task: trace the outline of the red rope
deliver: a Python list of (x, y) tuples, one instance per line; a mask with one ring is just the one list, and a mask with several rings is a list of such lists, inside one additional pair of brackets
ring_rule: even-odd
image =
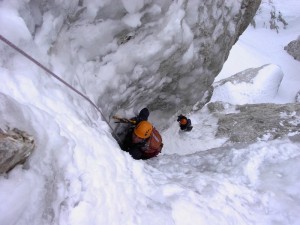
[(103, 114), (96, 104), (93, 103), (87, 96), (83, 94), (79, 91), (73, 87), (54, 73), (50, 70), (44, 66), (39, 62), (33, 58), (25, 52), (9, 41), (1, 35), (0, 34), (0, 39), (5, 43), (20, 53), (38, 66), (44, 70), (56, 79), (58, 80), (72, 90), (81, 96), (87, 101), (94, 107), (95, 107), (97, 111), (101, 114), (103, 118), (111, 129), (113, 132), (113, 130), (109, 123), (105, 118)]

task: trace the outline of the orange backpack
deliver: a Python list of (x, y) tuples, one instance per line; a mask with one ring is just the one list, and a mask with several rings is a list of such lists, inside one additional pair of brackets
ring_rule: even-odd
[(145, 152), (143, 153), (149, 157), (153, 157), (157, 155), (161, 152), (162, 146), (163, 148), (162, 138), (158, 131), (157, 131), (154, 127), (151, 135), (147, 142), (147, 148)]

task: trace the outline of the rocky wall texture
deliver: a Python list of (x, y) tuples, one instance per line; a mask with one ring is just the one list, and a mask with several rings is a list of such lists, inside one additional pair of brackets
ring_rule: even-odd
[(284, 51), (285, 49), (288, 53), (290, 55), (296, 60), (300, 61), (300, 36), (297, 40), (291, 41), (288, 45), (284, 47)]
[(25, 132), (19, 130), (15, 128), (14, 129), (6, 131), (4, 131), (0, 130), (0, 174), (5, 173), (14, 168), (16, 165), (24, 163), (29, 156), (31, 154), (35, 147), (34, 138)]
[[(230, 142), (246, 143), (255, 142), (261, 140), (271, 140), (284, 137), (290, 135), (295, 134), (295, 135), (300, 133), (300, 103), (278, 104), (251, 104), (232, 106), (234, 105), (225, 104), (221, 102), (216, 102), (214, 103), (209, 103), (208, 106), (209, 110), (218, 118), (218, 130), (216, 134), (217, 137), (227, 137)], [(230, 113), (225, 113), (229, 108), (233, 108)]]
[[(181, 18), (178, 14), (176, 18), (181, 20), (175, 26), (178, 30), (171, 35), (158, 52), (157, 57), (148, 59), (150, 60), (146, 63), (152, 66), (145, 67), (144, 62), (141, 62), (141, 68), (138, 72), (141, 78), (137, 80), (132, 80), (129, 85), (131, 92), (125, 92), (124, 98), (114, 106), (123, 108), (134, 107), (135, 104), (140, 105), (148, 105), (151, 110), (159, 110), (165, 113), (166, 119), (178, 110), (185, 108), (186, 110), (198, 102), (201, 108), (210, 98), (212, 93), (211, 85), (215, 77), (219, 72), (228, 56), (230, 49), (251, 21), (261, 1), (218, 1), (185, 1), (177, 7), (176, 12), (181, 12)], [(143, 29), (150, 21), (144, 20), (145, 24), (135, 30), (135, 34), (134, 39), (140, 39), (139, 35), (143, 35), (145, 40), (155, 34), (169, 35), (161, 27), (160, 21), (158, 19), (155, 25), (148, 30)], [(174, 17), (166, 15), (175, 13), (172, 9), (172, 2), (169, 6), (165, 7), (165, 11), (164, 19), (165, 26), (174, 23)], [(99, 105), (105, 105), (106, 103), (103, 99), (99, 99)], [(157, 81), (150, 85), (148, 77)], [(126, 44), (131, 45), (130, 40)], [(112, 110), (113, 113), (117, 108)], [(161, 112), (160, 117), (164, 114)]]

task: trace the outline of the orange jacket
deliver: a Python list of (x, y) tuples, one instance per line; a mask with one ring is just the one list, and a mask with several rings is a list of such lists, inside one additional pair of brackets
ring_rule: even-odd
[[(146, 139), (145, 143), (141, 148), (142, 153), (143, 157), (141, 158), (145, 159), (148, 159), (156, 156), (160, 153), (163, 146), (162, 140), (161, 136), (157, 130), (153, 127), (152, 133), (148, 139)], [(135, 144), (139, 143), (144, 140), (138, 137), (133, 133), (132, 140), (133, 144)]]

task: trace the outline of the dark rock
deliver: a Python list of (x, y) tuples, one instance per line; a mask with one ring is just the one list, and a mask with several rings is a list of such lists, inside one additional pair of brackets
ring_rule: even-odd
[(15, 128), (6, 132), (0, 129), (0, 174), (5, 173), (9, 171), (15, 167), (16, 165), (24, 163), (30, 154), (31, 154), (35, 147), (35, 145), (33, 137), (27, 134), (26, 132), (19, 130)]
[(300, 61), (300, 36), (297, 40), (291, 41), (288, 45), (284, 47), (284, 51), (285, 50), (292, 56), (293, 56), (294, 59)]

